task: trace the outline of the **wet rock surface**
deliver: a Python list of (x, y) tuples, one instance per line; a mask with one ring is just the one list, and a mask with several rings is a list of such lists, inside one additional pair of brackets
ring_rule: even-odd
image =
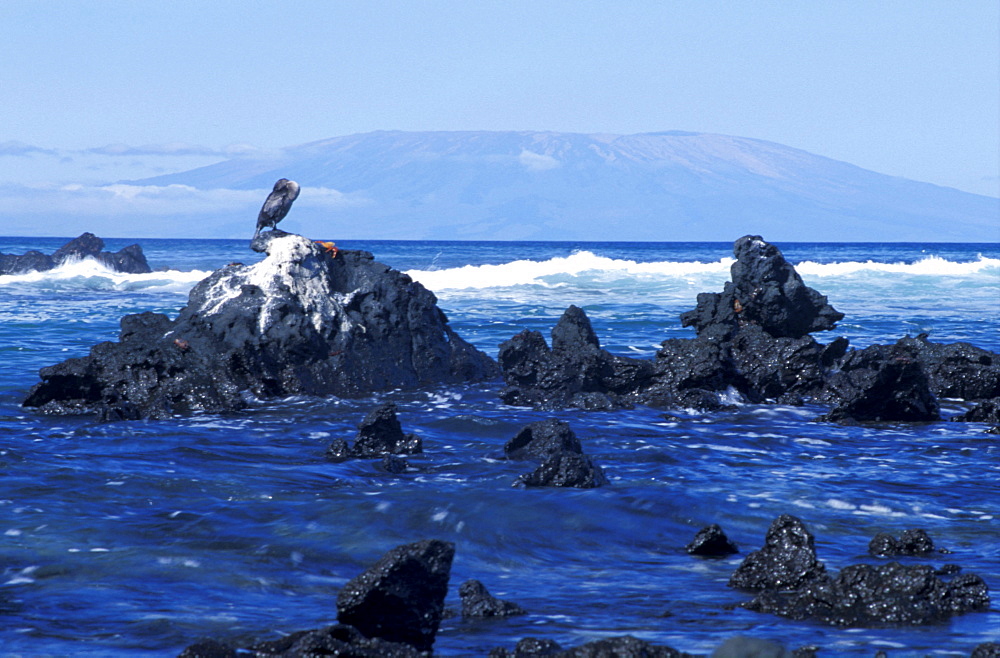
[(553, 419), (549, 419), (529, 424), (523, 428), (505, 445), (504, 452), (508, 459), (544, 458), (551, 454), (566, 451), (578, 453), (582, 453), (582, 447), (578, 439), (568, 423)]
[[(404, 434), (397, 416), (395, 403), (385, 403), (370, 411), (360, 424), (353, 445), (348, 445), (347, 441), (340, 439), (335, 440), (327, 450), (326, 458), (335, 461), (341, 461), (352, 458), (376, 458), (393, 455), (418, 454), (422, 452), (422, 440), (414, 434)], [(389, 472), (402, 472), (398, 463), (394, 461), (385, 464)], [(405, 471), (405, 460), (401, 468)]]
[(462, 616), (468, 618), (482, 618), (505, 617), (525, 614), (525, 610), (515, 603), (499, 599), (491, 595), (485, 586), (479, 580), (471, 579), (463, 582), (459, 589)]
[(951, 419), (958, 422), (1000, 423), (1000, 397), (982, 401), (977, 405), (971, 409)]
[(411, 645), (420, 650), (430, 650), (444, 613), (444, 604), (455, 548), (453, 544), (437, 540), (426, 540), (394, 548), (363, 573), (349, 581), (340, 592), (337, 599), (338, 622), (357, 628), (363, 636)]
[(114, 253), (104, 252), (104, 241), (92, 233), (86, 232), (64, 245), (50, 256), (35, 250), (30, 251), (22, 255), (0, 253), (0, 275), (19, 274), (37, 271), (47, 271), (68, 262), (90, 258), (95, 260), (109, 269), (117, 272), (138, 274), (152, 272), (139, 244), (130, 245)]
[(493, 649), (489, 654), (489, 658), (526, 658), (534, 656), (546, 656), (556, 658), (683, 658), (689, 655), (666, 646), (658, 645), (627, 635), (593, 641), (571, 649), (564, 649), (553, 641), (526, 638), (518, 642), (513, 651), (502, 648)]
[(254, 243), (268, 250), (268, 258), (252, 266), (235, 264), (218, 270), (193, 288), (187, 305), (175, 320), (153, 312), (123, 317), (119, 342), (97, 344), (88, 356), (41, 369), (41, 382), (32, 388), (23, 404), (49, 414), (98, 413), (104, 420), (158, 418), (198, 411), (222, 412), (246, 408), (251, 401), (299, 394), (356, 398), (377, 391), (491, 379), (497, 374), (496, 363), (463, 340), (451, 329), (433, 294), (404, 274), (375, 261), (369, 252), (341, 251), (335, 258), (304, 237), (275, 230), (262, 234)]
[(524, 427), (505, 445), (504, 452), (509, 459), (541, 458), (543, 462), (532, 472), (521, 476), (514, 482), (515, 486), (534, 487), (560, 487), (593, 488), (609, 484), (602, 469), (584, 454), (580, 441), (567, 423), (551, 419), (536, 422)]
[[(741, 605), (747, 609), (774, 614), (797, 620), (812, 620), (839, 626), (881, 627), (938, 623), (954, 615), (989, 609), (989, 594), (986, 583), (977, 575), (960, 573), (961, 569), (952, 564), (938, 570), (928, 565), (905, 565), (895, 562), (874, 566), (869, 564), (849, 565), (836, 574), (829, 574), (823, 564), (816, 559), (813, 536), (798, 518), (785, 514), (777, 518), (768, 530), (765, 547), (751, 554), (732, 575), (729, 586), (759, 592), (752, 600)], [(908, 531), (898, 541), (889, 535), (877, 535), (872, 544), (878, 551), (885, 547), (898, 552), (877, 555), (926, 555), (928, 548), (933, 549), (928, 536), (920, 531)], [(940, 576), (951, 576), (950, 580), (943, 580)]]
[(718, 524), (712, 524), (699, 531), (685, 549), (689, 554), (704, 557), (725, 557), (738, 553), (738, 548), (735, 543), (730, 540)]
[(925, 556), (935, 553), (935, 548), (933, 542), (929, 535), (922, 529), (906, 530), (897, 538), (888, 533), (879, 533), (870, 541), (868, 551), (870, 555), (878, 557), (914, 556)]

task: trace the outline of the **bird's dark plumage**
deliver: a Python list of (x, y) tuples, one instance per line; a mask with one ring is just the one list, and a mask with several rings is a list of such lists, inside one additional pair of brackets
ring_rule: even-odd
[(256, 227), (255, 238), (264, 227), (274, 228), (286, 216), (294, 200), (299, 196), (300, 186), (294, 181), (282, 178), (275, 183), (272, 191), (264, 203), (259, 214)]

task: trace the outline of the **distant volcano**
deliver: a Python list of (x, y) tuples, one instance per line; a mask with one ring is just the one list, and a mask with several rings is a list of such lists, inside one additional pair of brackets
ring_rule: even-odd
[[(277, 178), (292, 178), (302, 186), (302, 196), (283, 227), (319, 238), (519, 240), (730, 241), (749, 232), (776, 241), (1000, 241), (1000, 200), (878, 173), (774, 143), (741, 137), (681, 132), (616, 135), (539, 132), (380, 132), (339, 137), (290, 147), (268, 157), (235, 159), (192, 170), (133, 182), (137, 185), (184, 185), (201, 190), (269, 190)], [(237, 220), (216, 214), (216, 222), (230, 233)], [(253, 217), (247, 217), (247, 236), (253, 232)]]

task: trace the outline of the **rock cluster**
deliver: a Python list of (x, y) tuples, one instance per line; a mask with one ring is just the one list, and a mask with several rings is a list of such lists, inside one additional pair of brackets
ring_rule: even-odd
[(562, 421), (549, 419), (533, 423), (523, 428), (505, 445), (504, 452), (509, 459), (541, 458), (542, 462), (533, 472), (520, 476), (515, 482), (515, 486), (538, 487), (548, 486), (557, 487), (595, 488), (609, 483), (602, 469), (584, 454), (580, 442), (568, 424)]
[(115, 253), (103, 252), (104, 242), (92, 233), (86, 232), (60, 248), (50, 256), (33, 249), (22, 255), (0, 253), (0, 275), (20, 274), (37, 271), (47, 271), (65, 263), (90, 258), (114, 271), (126, 273), (147, 273), (151, 271), (141, 248), (138, 244), (128, 246)]
[(276, 230), (264, 233), (255, 243), (267, 252), (267, 258), (251, 267), (235, 263), (212, 274), (193, 288), (187, 305), (175, 320), (150, 312), (123, 317), (119, 342), (95, 345), (88, 356), (41, 369), (41, 382), (32, 388), (23, 404), (46, 413), (97, 413), (106, 420), (167, 417), (196, 411), (224, 412), (245, 408), (251, 401), (300, 394), (357, 397), (381, 390), (490, 379), (498, 373), (494, 361), (464, 341), (450, 327), (433, 294), (406, 275), (375, 261), (369, 252), (341, 250), (335, 257), (301, 236)]
[[(985, 582), (976, 574), (961, 574), (959, 567), (937, 570), (927, 565), (904, 565), (894, 562), (876, 566), (865, 564), (852, 565), (831, 576), (816, 556), (813, 536), (798, 518), (785, 514), (777, 518), (769, 528), (763, 548), (750, 554), (731, 577), (729, 586), (758, 593), (743, 606), (751, 610), (771, 613), (798, 620), (810, 619), (834, 625), (873, 627), (936, 623), (958, 614), (989, 608), (989, 593)], [(930, 540), (918, 532), (903, 535), (920, 547), (926, 547)], [(940, 575), (954, 576), (949, 581), (941, 580)], [(883, 543), (877, 537), (873, 544)]]
[(732, 277), (721, 293), (699, 293), (696, 308), (681, 315), (682, 324), (696, 328), (696, 339), (666, 339), (652, 361), (612, 355), (602, 348), (583, 310), (571, 305), (553, 328), (551, 349), (538, 331), (524, 331), (501, 345), (498, 359), (506, 385), (500, 396), (507, 404), (546, 409), (573, 407), (594, 410), (620, 408), (637, 404), (710, 410), (722, 408), (734, 396), (748, 403), (801, 404), (812, 399), (832, 406), (826, 420), (841, 422), (939, 421), (939, 396), (981, 400), (1000, 396), (1000, 355), (963, 343), (944, 345), (929, 342), (925, 335), (849, 352), (847, 339), (840, 337), (827, 344), (818, 343), (809, 333), (832, 329), (843, 316), (818, 292), (808, 287), (776, 247), (753, 235), (735, 241)]
[(525, 614), (525, 610), (515, 603), (499, 599), (491, 595), (485, 586), (479, 580), (471, 579), (466, 581), (460, 586), (459, 591), (461, 602), (461, 613), (464, 618), (482, 618), (505, 617)]

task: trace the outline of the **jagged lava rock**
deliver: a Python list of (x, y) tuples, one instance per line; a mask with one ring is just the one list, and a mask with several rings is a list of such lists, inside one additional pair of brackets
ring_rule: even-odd
[(357, 397), (381, 390), (490, 379), (498, 373), (495, 362), (460, 338), (450, 327), (433, 294), (406, 275), (375, 261), (369, 252), (343, 250), (334, 258), (306, 238), (276, 230), (260, 235), (258, 247), (267, 249), (268, 257), (252, 266), (233, 264), (217, 271), (192, 288), (187, 305), (173, 321), (163, 314), (145, 313), (123, 317), (119, 342), (97, 344), (88, 356), (41, 369), (42, 382), (32, 388), (23, 404), (50, 413), (98, 412), (105, 419), (157, 418), (196, 411), (224, 412), (247, 407), (250, 398), (266, 399), (297, 394)]
[(934, 545), (929, 535), (923, 529), (911, 529), (904, 531), (898, 539), (887, 533), (879, 533), (875, 535), (869, 544), (868, 551), (870, 555), (878, 557), (911, 556), (923, 556), (934, 552)]
[(800, 338), (811, 332), (831, 329), (844, 316), (827, 303), (827, 298), (805, 284), (795, 270), (785, 259), (777, 247), (764, 241), (761, 237), (747, 235), (734, 242), (735, 261), (731, 267), (731, 281), (726, 283), (722, 293), (699, 293), (696, 308), (681, 315), (682, 326), (693, 326), (700, 335), (707, 333), (718, 336), (731, 332), (740, 326), (751, 324), (759, 326), (773, 337)]
[(1000, 423), (1000, 397), (986, 400), (984, 400), (974, 407), (963, 413), (951, 418), (952, 421), (963, 422)]
[(817, 560), (813, 536), (799, 518), (783, 513), (773, 521), (766, 534), (764, 547), (748, 555), (732, 575), (728, 586), (746, 590), (779, 590), (800, 588), (807, 583), (827, 577), (825, 566)]
[(554, 419), (547, 419), (534, 422), (524, 427), (505, 445), (504, 450), (506, 457), (510, 459), (523, 459), (533, 457), (546, 457), (551, 454), (564, 451), (582, 453), (582, 447), (579, 440), (574, 433), (568, 423)]
[(896, 346), (909, 352), (913, 359), (920, 362), (929, 380), (930, 388), (935, 395), (942, 398), (958, 398), (973, 401), (1000, 397), (1000, 355), (964, 342), (946, 344), (934, 343), (928, 340), (927, 334), (920, 334), (916, 338), (906, 337), (899, 340)]
[(824, 396), (837, 404), (823, 419), (836, 422), (889, 422), (894, 421), (915, 422), (940, 420), (939, 403), (930, 388), (930, 382), (920, 362), (913, 358), (913, 352), (897, 344), (891, 346), (875, 345), (851, 352), (841, 361), (839, 369), (828, 378)]
[(347, 583), (337, 597), (338, 622), (357, 628), (365, 637), (404, 643), (423, 651), (431, 649), (444, 612), (444, 605), (455, 548), (453, 543), (437, 540), (426, 540), (393, 548), (368, 569)]
[(689, 654), (683, 653), (667, 646), (653, 644), (629, 635), (592, 641), (574, 648), (564, 650), (552, 640), (539, 640), (535, 638), (525, 638), (517, 643), (513, 651), (501, 648), (491, 650), (488, 658), (529, 658), (535, 656), (543, 656), (551, 658), (689, 658)]
[(28, 252), (23, 255), (0, 254), (0, 274), (17, 274), (35, 271), (47, 271), (68, 261), (92, 258), (111, 270), (126, 273), (147, 273), (151, 271), (139, 244), (130, 245), (115, 253), (103, 252), (104, 244), (102, 239), (89, 232), (86, 232), (61, 247), (51, 257), (34, 250)]
[(567, 451), (553, 452), (531, 473), (520, 476), (515, 482), (515, 486), (538, 487), (558, 487), (595, 488), (609, 483), (601, 468), (597, 465), (586, 455)]
[(737, 547), (726, 535), (718, 524), (712, 524), (700, 530), (686, 547), (685, 550), (690, 554), (705, 557), (725, 557), (739, 552)]
[(652, 373), (652, 363), (613, 355), (602, 348), (588, 318), (582, 309), (570, 305), (552, 330), (552, 345), (551, 350), (539, 332), (526, 330), (499, 345), (498, 360), (507, 386), (501, 393), (501, 398), (506, 404), (547, 409), (570, 407), (594, 410), (604, 410), (631, 406), (630, 397)]
[(469, 579), (460, 585), (459, 592), (461, 603), (461, 613), (463, 617), (472, 618), (506, 617), (525, 614), (525, 610), (515, 603), (499, 599), (491, 595), (485, 586), (479, 580)]
[(396, 414), (396, 405), (390, 402), (380, 405), (368, 413), (360, 424), (353, 446), (348, 447), (347, 442), (341, 439), (333, 442), (326, 454), (327, 458), (336, 461), (340, 461), (351, 458), (375, 458), (384, 456), (404, 454), (418, 454), (422, 452), (422, 440), (414, 434), (404, 434)]
[(798, 620), (812, 619), (839, 626), (879, 627), (936, 623), (955, 615), (988, 609), (990, 600), (986, 583), (976, 574), (960, 574), (947, 583), (936, 576), (932, 567), (925, 565), (906, 566), (893, 562), (877, 566), (862, 564), (847, 566), (834, 578), (825, 578), (806, 583), (801, 587), (790, 592), (766, 590), (744, 605), (747, 609), (776, 614)]

